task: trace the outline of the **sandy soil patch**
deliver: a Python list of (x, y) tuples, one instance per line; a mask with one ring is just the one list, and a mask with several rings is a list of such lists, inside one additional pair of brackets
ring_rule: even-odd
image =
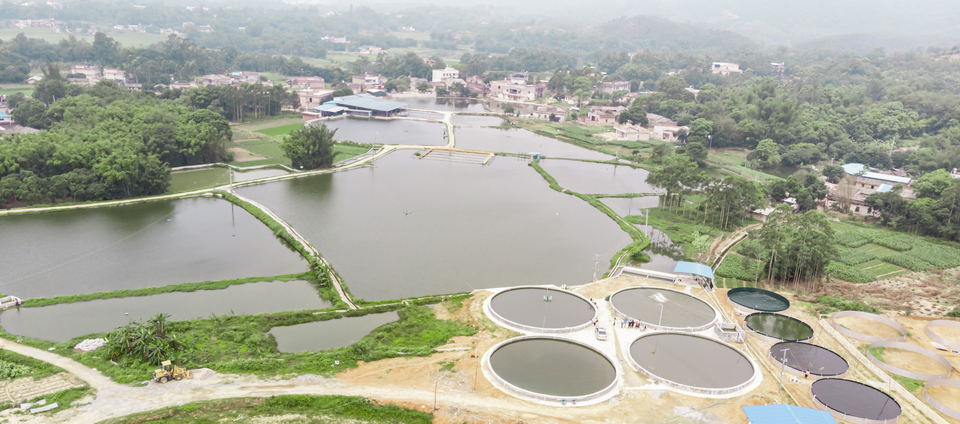
[(931, 327), (931, 331), (935, 334), (955, 343), (960, 343), (960, 328), (956, 327), (944, 326), (935, 326)]
[(259, 156), (243, 148), (239, 147), (234, 147), (226, 150), (234, 154), (234, 162), (243, 162), (261, 160), (266, 159), (266, 157)]
[(942, 365), (933, 359), (917, 353), (901, 349), (885, 348), (882, 352), (881, 356), (883, 362), (904, 370), (925, 374), (942, 374), (947, 371)]
[(840, 317), (835, 319), (836, 323), (846, 328), (856, 332), (870, 336), (889, 338), (898, 337), (902, 336), (898, 330), (885, 324), (864, 318), (852, 317)]
[[(931, 387), (926, 389), (927, 393), (937, 401), (955, 411), (960, 411), (960, 388), (952, 387), (945, 387), (942, 386), (938, 387)], [(948, 417), (945, 417), (949, 422), (960, 423), (960, 420), (952, 419)]]

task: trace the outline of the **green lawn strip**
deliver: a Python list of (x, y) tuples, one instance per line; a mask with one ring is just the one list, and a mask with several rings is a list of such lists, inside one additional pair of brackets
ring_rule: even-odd
[(266, 277), (255, 277), (239, 279), (178, 284), (174, 285), (136, 289), (126, 289), (113, 291), (46, 298), (33, 298), (25, 300), (22, 307), (40, 307), (58, 304), (81, 302), (102, 299), (149, 296), (159, 294), (177, 292), (191, 292), (199, 290), (215, 290), (224, 289), (231, 286), (264, 281), (288, 281), (296, 279), (300, 279), (309, 281), (316, 278), (313, 273), (300, 273)]
[(279, 141), (275, 141), (272, 139), (264, 139), (257, 141), (252, 141), (243, 143), (242, 148), (243, 148), (259, 156), (276, 159), (278, 160), (284, 157), (284, 153), (280, 146)]
[(290, 124), (281, 126), (264, 129), (260, 130), (256, 130), (255, 132), (264, 134), (270, 136), (282, 136), (299, 129), (303, 127), (304, 123), (302, 122), (300, 123)]
[(16, 93), (23, 93), (29, 98), (32, 94), (34, 90), (34, 86), (26, 84), (0, 84), (0, 94), (4, 95), (11, 96)]
[(876, 279), (883, 275), (890, 274), (896, 272), (903, 271), (904, 269), (895, 265), (891, 264), (884, 264), (879, 266), (871, 268), (867, 271), (872, 274)]
[(236, 123), (230, 124), (234, 128), (239, 127), (251, 131), (255, 131), (259, 130), (304, 122), (301, 115), (297, 113), (283, 113), (275, 116), (263, 116), (257, 119), (247, 118), (241, 123)]
[(338, 142), (333, 147), (333, 151), (335, 154), (332, 162), (335, 163), (358, 156), (367, 152), (372, 148), (372, 144), (365, 144), (349, 142)]
[(532, 160), (529, 164), (547, 181), (551, 189), (563, 193), (569, 194), (579, 198), (604, 213), (618, 224), (623, 231), (630, 235), (633, 241), (615, 254), (610, 261), (610, 267), (612, 268), (618, 258), (622, 255), (629, 252), (629, 256), (640, 259), (644, 256), (643, 250), (649, 246), (650, 242), (648, 238), (637, 228), (628, 221), (620, 216), (604, 204), (596, 197), (565, 190), (561, 188), (554, 178), (541, 167), (539, 163)]
[(873, 281), (876, 279), (874, 275), (868, 271), (856, 267), (850, 266), (838, 261), (832, 261), (826, 268), (827, 274), (834, 278), (855, 283), (865, 283)]
[(246, 420), (262, 421), (279, 416), (300, 415), (294, 418), (306, 422), (394, 423), (401, 424), (430, 424), (433, 418), (432, 414), (399, 407), (395, 405), (381, 405), (375, 401), (361, 397), (326, 395), (278, 395), (278, 396), (254, 398), (232, 398), (190, 403), (180, 406), (139, 413), (103, 421), (102, 424), (136, 424), (152, 422), (179, 422), (210, 423)]
[(35, 380), (66, 371), (47, 362), (42, 361), (7, 350), (0, 349), (0, 380), (12, 380), (25, 377), (33, 377)]

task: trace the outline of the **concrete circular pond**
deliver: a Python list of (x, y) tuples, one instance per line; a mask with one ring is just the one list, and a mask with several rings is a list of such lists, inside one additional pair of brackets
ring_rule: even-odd
[(771, 346), (769, 358), (778, 367), (782, 366), (786, 371), (798, 376), (804, 376), (805, 372), (809, 372), (811, 378), (841, 377), (847, 373), (849, 366), (846, 360), (836, 353), (826, 348), (812, 344), (800, 342), (782, 342)]
[(647, 287), (621, 289), (610, 296), (610, 301), (615, 315), (645, 323), (649, 327), (677, 331), (700, 331), (710, 327), (717, 321), (718, 315), (714, 308), (702, 300), (690, 295), (675, 290)]
[(759, 377), (758, 367), (746, 356), (738, 350), (722, 342), (694, 334), (664, 332), (640, 336), (630, 345), (629, 352), (630, 363), (637, 371), (662, 384), (700, 394), (719, 395), (731, 394), (745, 388)]
[(762, 312), (748, 315), (744, 320), (745, 327), (752, 333), (763, 339), (774, 342), (793, 341), (805, 341), (813, 338), (814, 332), (811, 326), (795, 318), (779, 314)]
[(748, 313), (761, 312), (780, 312), (788, 309), (790, 305), (789, 300), (778, 294), (767, 290), (749, 287), (741, 287), (728, 290), (727, 295), (728, 301), (736, 308)]
[(900, 405), (889, 395), (873, 387), (855, 381), (833, 378), (825, 378), (814, 382), (811, 386), (811, 394), (816, 404), (822, 408), (827, 409), (834, 416), (846, 421), (866, 424), (895, 422), (901, 414)]
[(502, 325), (525, 331), (545, 333), (555, 333), (579, 330), (590, 325), (597, 314), (596, 308), (588, 299), (571, 292), (554, 288), (536, 287), (519, 287), (502, 291), (489, 298), (485, 309), (493, 320)]
[(562, 402), (587, 401), (601, 397), (617, 387), (618, 373), (613, 360), (597, 350), (585, 344), (565, 338), (536, 336), (525, 336), (505, 341), (491, 349), (485, 362), (493, 380), (514, 394), (538, 400)]

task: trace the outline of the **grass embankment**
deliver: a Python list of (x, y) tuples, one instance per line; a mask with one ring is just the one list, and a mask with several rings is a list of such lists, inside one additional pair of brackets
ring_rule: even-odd
[[(393, 357), (426, 356), (453, 337), (476, 334), (476, 329), (462, 323), (437, 319), (427, 306), (388, 305), (344, 312), (326, 312), (296, 311), (256, 315), (224, 315), (195, 320), (168, 322), (166, 332), (174, 335), (184, 347), (168, 359), (180, 365), (191, 369), (204, 367), (227, 373), (252, 373), (265, 376), (308, 373), (329, 376), (357, 366), (358, 361), (368, 362)], [(268, 332), (272, 327), (285, 326), (353, 317), (398, 310), (399, 320), (380, 327), (358, 341), (347, 346), (319, 351), (284, 353), (278, 351), (276, 341)], [(102, 352), (73, 353), (72, 349), (83, 337), (57, 344), (38, 342), (43, 347), (54, 347), (56, 352), (96, 369), (122, 384), (146, 381), (157, 366), (131, 357), (115, 358), (117, 366)]]
[(190, 403), (181, 406), (140, 413), (105, 421), (102, 424), (136, 424), (154, 422), (172, 423), (177, 422), (211, 423), (236, 421), (240, 420), (266, 422), (281, 416), (300, 422), (329, 422), (370, 423), (429, 424), (434, 416), (430, 414), (399, 407), (395, 405), (381, 405), (375, 401), (361, 397), (300, 395), (281, 395), (264, 398), (232, 398)]
[[(255, 277), (231, 280), (211, 281), (195, 283), (187, 283), (174, 285), (136, 289), (126, 289), (122, 290), (46, 298), (33, 298), (25, 300), (22, 307), (40, 307), (58, 304), (81, 302), (94, 300), (130, 297), (137, 297), (176, 292), (191, 292), (201, 290), (215, 290), (224, 289), (231, 286), (264, 281), (278, 281), (304, 280), (311, 281), (315, 280), (315, 273), (302, 273), (300, 274), (291, 274), (268, 277)], [(329, 290), (321, 290), (321, 296), (325, 298), (329, 297)]]
[[(237, 166), (255, 166), (273, 164), (291, 165), (290, 160), (284, 156), (280, 143), (285, 135), (302, 127), (305, 122), (299, 114), (293, 113), (285, 113), (272, 117), (268, 117), (231, 126), (234, 134), (233, 141), (227, 145), (235, 154), (235, 160), (229, 164)], [(347, 141), (340, 141), (333, 147), (334, 155), (334, 163), (365, 153), (370, 149), (372, 145)]]
[(616, 213), (600, 201), (598, 197), (567, 191), (560, 187), (556, 180), (540, 166), (538, 162), (533, 161), (529, 163), (548, 183), (551, 189), (563, 193), (569, 194), (581, 199), (602, 212), (612, 219), (619, 225), (621, 229), (631, 236), (633, 242), (622, 249), (614, 255), (611, 259), (610, 267), (612, 268), (616, 261), (622, 254), (626, 253), (633, 257), (639, 258), (643, 255), (642, 251), (650, 245), (650, 240), (638, 229), (622, 218)]
[(35, 380), (66, 371), (49, 363), (9, 351), (0, 349), (0, 380), (12, 380), (25, 377), (33, 377)]

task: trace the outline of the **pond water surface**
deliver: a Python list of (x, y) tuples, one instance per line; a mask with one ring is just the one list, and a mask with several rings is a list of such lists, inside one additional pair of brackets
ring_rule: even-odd
[(362, 118), (345, 118), (328, 121), (319, 121), (329, 128), (337, 129), (335, 140), (345, 140), (360, 143), (367, 143), (413, 145), (444, 145), (448, 142), (443, 136), (447, 127), (443, 124), (401, 119), (391, 120), (378, 120)]
[(504, 345), (491, 354), (489, 361), (492, 368), (500, 377), (519, 388), (537, 393), (558, 396), (582, 396), (598, 392), (612, 384), (616, 378), (616, 369), (607, 358), (595, 350), (582, 345), (561, 340), (532, 338), (524, 339)]
[(409, 104), (409, 108), (443, 111), (476, 112), (485, 112), (483, 105), (479, 100), (444, 98), (436, 98), (429, 97), (425, 98), (398, 98), (393, 100)]
[(640, 268), (669, 273), (673, 273), (678, 262), (686, 259), (682, 245), (674, 243), (667, 234), (650, 226), (640, 225), (636, 225), (650, 240), (650, 246), (644, 252), (649, 256), (650, 261), (640, 265)]
[(457, 126), (469, 126), (476, 127), (495, 126), (499, 126), (503, 124), (503, 119), (495, 116), (481, 116), (459, 115), (455, 115), (453, 118), (452, 123)]
[(548, 160), (541, 161), (542, 168), (555, 178), (560, 186), (568, 190), (584, 194), (654, 193), (654, 188), (644, 181), (650, 173), (646, 170), (625, 166), (617, 166), (609, 164), (592, 163), (566, 160)]
[(596, 253), (600, 255), (600, 265), (607, 264), (614, 253), (631, 241), (628, 235), (604, 214), (577, 198), (550, 190), (544, 179), (523, 161), (497, 160), (486, 166), (414, 159), (408, 152), (396, 152), (376, 161), (376, 168), (365, 168), (241, 188), (237, 192), (267, 206), (312, 242), (335, 267), (355, 296), (371, 301), (465, 291), (488, 287), (553, 284), (581, 284), (592, 279)]
[(306, 309), (323, 309), (332, 305), (320, 297), (315, 287), (304, 281), (274, 281), (242, 284), (219, 290), (201, 290), (193, 292), (176, 292), (145, 296), (95, 300), (34, 308), (24, 307), (4, 311), (0, 316), (2, 327), (7, 333), (60, 343), (86, 334), (106, 332), (140, 318), (145, 322), (153, 315), (159, 313), (171, 314), (169, 321), (189, 320), (232, 313), (239, 315), (247, 315)]
[(487, 128), (457, 128), (456, 133), (456, 147), (466, 149), (510, 153), (518, 153), (541, 152), (540, 156), (595, 160), (611, 160), (612, 156), (586, 149), (551, 138), (541, 136), (525, 130), (510, 129), (506, 130)]
[(373, 314), (300, 324), (283, 327), (272, 327), (269, 332), (274, 335), (280, 352), (297, 352), (330, 349), (349, 345), (361, 339), (376, 328), (399, 319), (397, 311)]
[(24, 298), (57, 296), (198, 282), (278, 275), (305, 272), (307, 264), (300, 255), (282, 244), (270, 229), (244, 210), (226, 201), (209, 198), (191, 198), (181, 200), (152, 202), (133, 205), (0, 217), (0, 292)]

